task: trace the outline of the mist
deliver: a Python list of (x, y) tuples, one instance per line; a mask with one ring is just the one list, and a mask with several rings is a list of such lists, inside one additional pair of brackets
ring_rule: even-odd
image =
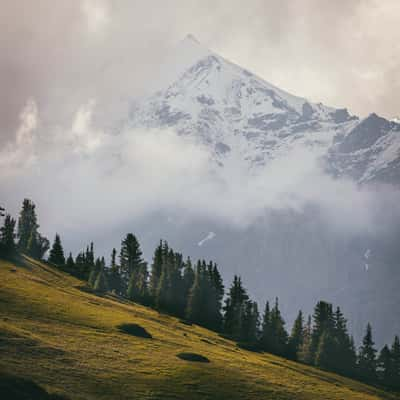
[(69, 123), (44, 134), (41, 130), (41, 110), (32, 98), (20, 112), (19, 124), (14, 137), (0, 152), (0, 181), (2, 200), (9, 211), (16, 215), (23, 198), (28, 197), (37, 202), (42, 231), (52, 238), (57, 230), (69, 242), (81, 236), (81, 241), (96, 239), (97, 232), (111, 231), (130, 224), (134, 230), (135, 222), (159, 213), (176, 218), (182, 223), (199, 220), (209, 220), (236, 230), (244, 230), (271, 211), (289, 210), (300, 215), (310, 206), (317, 207), (328, 228), (350, 235), (387, 231), (400, 214), (400, 192), (392, 186), (359, 186), (351, 180), (334, 178), (326, 173), (320, 154), (304, 147), (299, 147), (268, 162), (265, 166), (249, 169), (238, 159), (227, 160), (223, 169), (212, 160), (210, 151), (193, 136), (180, 136), (172, 130), (139, 130), (126, 127), (117, 133), (110, 133), (97, 126), (93, 119), (96, 107), (94, 99), (80, 106)]

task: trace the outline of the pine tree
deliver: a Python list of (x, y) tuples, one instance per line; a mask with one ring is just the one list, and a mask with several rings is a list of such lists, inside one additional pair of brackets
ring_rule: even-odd
[(395, 336), (394, 341), (391, 348), (391, 353), (393, 365), (392, 379), (392, 383), (391, 386), (397, 390), (400, 389), (400, 341), (398, 336)]
[(194, 282), (189, 292), (189, 294), (186, 311), (186, 316), (187, 320), (197, 323), (201, 325), (206, 319), (204, 315), (203, 305), (204, 295), (204, 286), (202, 281), (204, 277), (201, 264), (198, 262), (196, 269), (195, 275)]
[(394, 372), (392, 355), (389, 348), (386, 344), (382, 349), (379, 355), (377, 362), (378, 377), (382, 384), (388, 387), (392, 386), (393, 382)]
[(185, 310), (187, 309), (188, 299), (190, 290), (193, 285), (195, 277), (195, 273), (193, 269), (192, 264), (190, 257), (189, 256), (187, 260), (185, 263), (183, 271), (183, 296), (185, 304)]
[(154, 253), (153, 260), (151, 267), (151, 273), (150, 278), (149, 289), (150, 295), (154, 303), (157, 295), (157, 292), (162, 271), (164, 255), (163, 248), (163, 242), (161, 239), (159, 244), (156, 248)]
[(111, 266), (109, 276), (109, 289), (117, 294), (121, 294), (122, 288), (121, 276), (120, 275), (119, 267), (116, 262), (116, 255), (117, 251), (114, 247), (111, 254)]
[(263, 351), (267, 351), (270, 352), (271, 350), (271, 316), (269, 303), (267, 300), (265, 307), (263, 316), (262, 327), (261, 335), (260, 340), (260, 346)]
[(15, 232), (15, 228), (16, 222), (8, 213), (5, 217), (3, 226), (0, 229), (0, 256), (9, 257), (13, 257), (16, 253), (17, 247), (16, 249), (15, 236), (16, 238)]
[(285, 329), (285, 323), (281, 315), (279, 308), (279, 302), (277, 297), (274, 306), (271, 311), (270, 321), (271, 331), (271, 352), (278, 355), (285, 356), (287, 352), (287, 347), (288, 335)]
[(105, 271), (104, 269), (104, 265), (105, 263), (103, 258), (100, 262), (100, 270), (98, 273), (95, 281), (93, 287), (95, 291), (100, 293), (104, 293), (109, 290), (107, 276)]
[(70, 252), (66, 262), (66, 266), (68, 270), (70, 273), (74, 273), (75, 271), (75, 265), (74, 260), (72, 256), (72, 253)]
[(26, 251), (28, 255), (39, 260), (41, 260), (46, 252), (48, 251), (50, 247), (50, 243), (48, 239), (42, 236), (40, 233), (36, 232), (32, 232), (29, 239)]
[(131, 275), (139, 269), (143, 261), (142, 256), (142, 252), (140, 248), (140, 245), (135, 235), (128, 233), (121, 243), (120, 258), (120, 264), (121, 276), (126, 287), (130, 279)]
[(231, 286), (228, 293), (227, 297), (225, 301), (224, 312), (224, 332), (236, 339), (239, 339), (241, 334), (243, 318), (243, 307), (245, 303), (249, 298), (246, 291), (241, 282), (241, 278), (235, 275)]
[(347, 322), (338, 306), (334, 315), (334, 324), (333, 335), (335, 339), (335, 345), (336, 347), (334, 355), (331, 361), (332, 365), (332, 370), (349, 376), (354, 375), (356, 367), (356, 353), (354, 348), (354, 344), (348, 333), (347, 326)]
[(371, 326), (368, 322), (365, 335), (362, 342), (362, 346), (360, 348), (358, 360), (358, 371), (361, 379), (368, 383), (372, 383), (376, 381), (376, 351), (372, 337), (372, 331)]
[(304, 329), (303, 334), (303, 342), (298, 352), (297, 357), (298, 361), (302, 362), (306, 364), (311, 364), (312, 362), (311, 346), (312, 334), (312, 329), (311, 316), (308, 316), (307, 323)]
[(58, 266), (62, 266), (65, 264), (65, 260), (63, 248), (61, 242), (60, 235), (56, 234), (54, 242), (52, 248), (51, 247), (49, 258), (49, 262)]
[(148, 274), (147, 267), (146, 263), (142, 263), (139, 268), (139, 269), (132, 273), (128, 286), (127, 292), (127, 296), (130, 300), (144, 304), (148, 304)]
[(35, 209), (35, 205), (32, 201), (28, 199), (24, 199), (21, 212), (18, 221), (18, 247), (21, 252), (25, 253), (28, 249), (28, 244), (31, 237), (36, 235), (39, 226), (37, 222), (37, 218)]
[(241, 326), (240, 341), (248, 343), (254, 345), (256, 344), (259, 336), (259, 315), (257, 303), (249, 300), (243, 306), (243, 320)]
[(300, 310), (296, 319), (294, 323), (288, 343), (288, 357), (294, 360), (297, 360), (297, 355), (303, 343), (304, 325), (303, 315), (301, 310)]
[(94, 287), (99, 274), (104, 268), (104, 266), (100, 258), (97, 258), (94, 264), (91, 269), (89, 276), (88, 283), (93, 289)]
[(315, 359), (315, 356), (319, 346), (320, 339), (323, 333), (327, 331), (332, 334), (334, 327), (334, 320), (333, 313), (332, 304), (323, 301), (319, 301), (315, 307), (313, 317), (314, 324), (311, 339), (311, 344), (310, 348), (311, 356), (314, 363)]
[(335, 361), (334, 361), (336, 354), (337, 344), (335, 339), (330, 330), (324, 330), (320, 338), (319, 343), (315, 357), (315, 365), (322, 369), (331, 370), (335, 370)]

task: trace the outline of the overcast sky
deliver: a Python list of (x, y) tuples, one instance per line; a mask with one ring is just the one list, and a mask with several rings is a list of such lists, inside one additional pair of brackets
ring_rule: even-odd
[(349, 108), (351, 112), (362, 116), (374, 112), (390, 118), (400, 114), (400, 0), (290, 0), (276, 1), (262, 0), (236, 1), (150, 0), (142, 1), (120, 0), (70, 0), (66, 2), (47, 0), (1, 0), (0, 27), (0, 86), (1, 90), (0, 123), (1, 143), (14, 137), (19, 125), (19, 116), (30, 98), (35, 101), (40, 111), (41, 129), (45, 130), (48, 125), (61, 125), (69, 120), (80, 106), (95, 98), (103, 124), (124, 117), (126, 100), (145, 94), (154, 78), (157, 68), (170, 49), (188, 33), (192, 33), (203, 44), (227, 58), (256, 73), (268, 81), (292, 93), (333, 106)]

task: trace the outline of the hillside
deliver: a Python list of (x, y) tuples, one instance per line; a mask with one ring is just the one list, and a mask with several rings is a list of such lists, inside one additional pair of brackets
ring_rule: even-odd
[[(50, 267), (27, 259), (19, 266), (0, 260), (0, 370), (35, 382), (51, 393), (56, 393), (71, 399), (304, 399), (371, 399), (396, 399), (397, 397), (359, 383), (270, 355), (254, 353), (238, 348), (236, 344), (200, 327), (186, 325), (175, 318), (159, 314), (155, 311), (132, 303), (123, 303), (112, 297), (99, 297), (85, 291), (82, 282)], [(135, 323), (146, 329), (152, 338), (135, 337), (119, 331), (118, 326), (127, 323)], [(188, 362), (176, 357), (180, 352), (193, 352), (209, 358), (209, 363)]]

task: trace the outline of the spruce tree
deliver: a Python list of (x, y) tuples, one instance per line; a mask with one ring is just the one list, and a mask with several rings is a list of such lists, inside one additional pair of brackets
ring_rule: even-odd
[(392, 378), (391, 386), (396, 390), (400, 389), (400, 341), (398, 336), (396, 335), (393, 342), (391, 349), (391, 353), (393, 365)]
[(386, 344), (382, 349), (377, 360), (378, 377), (380, 381), (384, 386), (388, 387), (392, 386), (393, 382), (394, 372), (392, 355), (389, 348)]
[(183, 295), (185, 303), (185, 310), (187, 307), (189, 294), (190, 290), (193, 285), (195, 277), (195, 274), (190, 257), (189, 256), (185, 263), (183, 271)]
[(142, 263), (136, 271), (132, 273), (128, 286), (127, 292), (127, 296), (130, 300), (144, 304), (148, 304), (148, 274), (147, 267), (146, 263)]
[(5, 257), (13, 257), (16, 253), (17, 250), (15, 240), (16, 235), (15, 234), (15, 228), (16, 222), (8, 213), (5, 217), (3, 225), (0, 229), (0, 247), (1, 255)]
[(74, 260), (72, 256), (72, 253), (70, 252), (66, 262), (66, 266), (69, 272), (72, 273), (76, 272), (75, 269), (75, 265)]
[(63, 248), (61, 242), (60, 236), (56, 233), (55, 239), (53, 243), (53, 245), (50, 251), (49, 259), (48, 261), (58, 266), (62, 266), (65, 264), (65, 260)]
[(28, 199), (24, 199), (23, 202), (22, 207), (18, 221), (18, 247), (21, 252), (26, 253), (28, 249), (28, 244), (30, 239), (32, 235), (35, 236), (37, 235), (37, 231), (39, 226), (37, 222), (37, 218), (36, 214), (35, 205), (32, 201)]
[(259, 336), (259, 315), (257, 303), (249, 300), (243, 306), (243, 320), (241, 326), (240, 341), (254, 345), (256, 344)]
[(372, 331), (371, 326), (368, 322), (365, 335), (362, 342), (362, 346), (360, 348), (358, 360), (358, 369), (359, 375), (361, 379), (368, 383), (374, 383), (376, 380), (376, 363), (377, 365), (376, 356), (376, 351), (372, 337)]
[(89, 276), (88, 283), (93, 289), (95, 285), (95, 284), (99, 274), (103, 269), (104, 265), (103, 267), (102, 262), (100, 258), (97, 258), (94, 264), (91, 269)]
[(265, 306), (262, 323), (262, 328), (260, 340), (260, 346), (263, 351), (267, 351), (270, 352), (271, 350), (271, 316), (269, 302), (267, 301)]
[(279, 308), (279, 302), (277, 297), (274, 306), (271, 311), (270, 321), (271, 331), (271, 352), (278, 355), (285, 356), (287, 353), (287, 347), (288, 335), (285, 329), (285, 323), (281, 315)]
[(300, 310), (296, 319), (294, 322), (290, 337), (288, 343), (288, 357), (294, 360), (297, 360), (297, 355), (300, 350), (303, 343), (304, 325), (303, 315), (301, 310)]
[(98, 273), (95, 281), (93, 287), (96, 292), (103, 293), (107, 292), (109, 288), (108, 283), (107, 277), (106, 273), (104, 269), (104, 260), (102, 260), (100, 269), (99, 273)]
[(307, 364), (311, 364), (312, 362), (311, 346), (312, 336), (312, 327), (311, 316), (308, 316), (307, 322), (303, 332), (303, 341), (297, 355), (297, 360), (303, 363)]
[(159, 244), (156, 248), (153, 257), (153, 261), (151, 266), (151, 270), (149, 286), (149, 290), (150, 296), (153, 300), (154, 304), (155, 303), (160, 279), (161, 277), (163, 262), (164, 257), (163, 246), (163, 242), (161, 239)]
[(200, 324), (204, 323), (205, 319), (203, 306), (204, 296), (204, 286), (202, 281), (204, 277), (201, 265), (202, 264), (198, 263), (196, 269), (194, 281), (189, 293), (186, 311), (186, 316), (187, 320)]
[(111, 254), (111, 266), (109, 276), (109, 289), (112, 291), (117, 294), (121, 294), (122, 288), (121, 276), (120, 275), (119, 267), (116, 262), (116, 255), (117, 251), (114, 247)]
[(328, 330), (324, 330), (321, 336), (320, 335), (319, 343), (315, 357), (315, 365), (320, 368), (333, 371), (336, 365), (334, 359), (335, 361), (336, 354), (337, 344), (335, 339), (332, 333), (332, 331)]
[(50, 247), (50, 243), (48, 239), (37, 232), (32, 232), (27, 246), (26, 253), (30, 256), (36, 259), (41, 260)]
[(327, 331), (331, 334), (334, 328), (334, 320), (333, 313), (332, 304), (323, 301), (319, 301), (315, 307), (313, 317), (314, 324), (311, 339), (311, 344), (310, 348), (312, 360), (314, 361), (321, 337), (324, 332)]
[(128, 233), (121, 243), (120, 258), (120, 264), (121, 276), (126, 288), (131, 276), (131, 275), (139, 269), (143, 261), (142, 256), (142, 252), (140, 248), (140, 245), (135, 235)]
[(224, 307), (224, 332), (229, 335), (236, 339), (239, 339), (241, 334), (243, 318), (243, 307), (245, 303), (249, 298), (245, 289), (242, 284), (240, 276), (235, 275), (227, 296)]

